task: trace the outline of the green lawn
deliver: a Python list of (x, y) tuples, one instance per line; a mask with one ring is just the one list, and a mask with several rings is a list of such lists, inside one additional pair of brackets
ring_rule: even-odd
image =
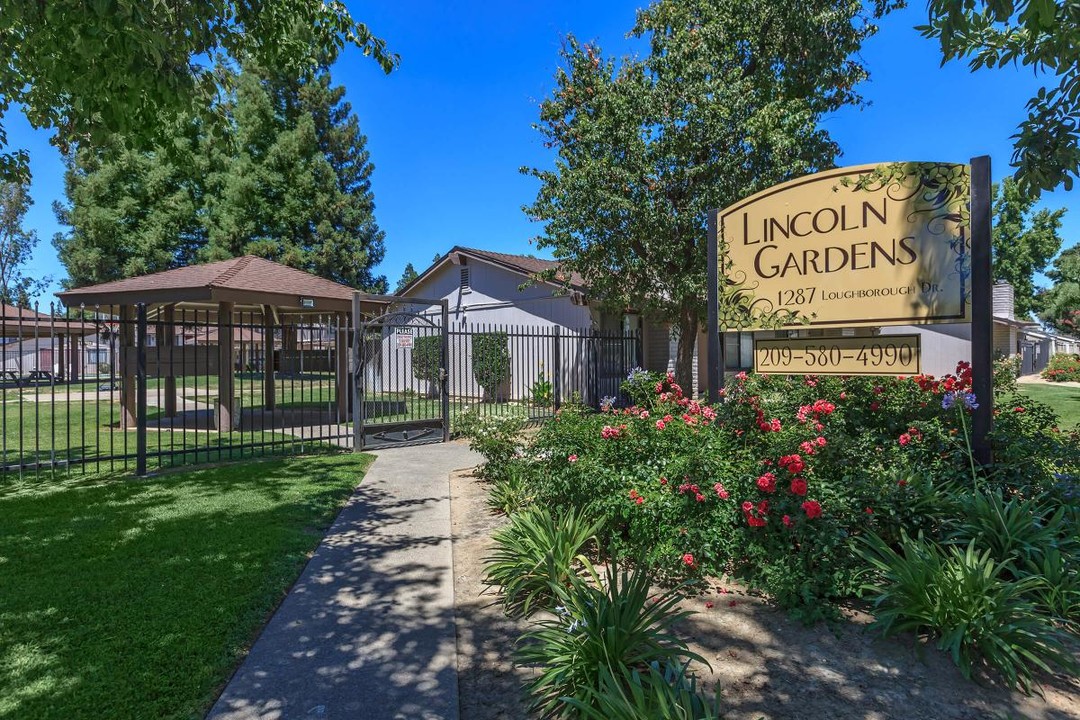
[[(136, 431), (119, 429), (120, 405), (103, 401), (66, 402), (57, 394), (57, 402), (7, 401), (0, 410), (0, 459), (6, 465), (57, 462), (71, 462), (77, 473), (122, 470), (124, 460), (108, 461), (109, 456), (135, 455), (136, 450)], [(147, 435), (148, 453), (186, 452), (161, 459), (161, 465), (166, 466), (225, 460), (231, 456), (272, 454), (295, 440), (291, 436), (251, 430), (227, 432), (184, 430), (178, 427), (175, 431), (151, 430)], [(162, 413), (161, 408), (148, 407), (148, 418), (153, 423)], [(259, 448), (248, 447), (241, 451), (234, 448), (257, 443), (270, 444)], [(157, 467), (159, 461), (152, 458), (149, 464), (151, 468)], [(129, 467), (133, 467), (134, 461), (128, 458)]]
[(200, 718), (295, 578), (335, 514), (372, 461), (369, 455), (335, 455), (249, 462), (143, 479), (124, 477), (0, 484), (0, 719)]
[(1048, 384), (1019, 384), (1020, 393), (1048, 405), (1058, 414), (1060, 426), (1063, 430), (1071, 428), (1080, 422), (1080, 387)]

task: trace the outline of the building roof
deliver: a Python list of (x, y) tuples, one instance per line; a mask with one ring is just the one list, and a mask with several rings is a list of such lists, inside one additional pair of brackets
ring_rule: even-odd
[[(351, 287), (256, 256), (246, 255), (226, 260), (185, 267), (68, 290), (57, 294), (66, 305), (112, 305), (233, 302), (244, 305), (271, 305), (281, 309), (293, 309), (316, 313), (325, 310), (348, 311), (355, 291)], [(302, 306), (301, 297), (313, 300), (314, 306)]]
[(0, 337), (44, 337), (52, 335), (87, 335), (97, 331), (96, 325), (75, 320), (50, 315), (26, 308), (0, 303)]
[(541, 274), (554, 270), (555, 274), (552, 280), (544, 278), (542, 282), (561, 287), (568, 287), (578, 290), (587, 290), (587, 284), (584, 278), (576, 272), (566, 273), (562, 272), (558, 261), (458, 246), (454, 246), (451, 250), (437, 260), (397, 294), (404, 295), (418, 285), (436, 269), (448, 263), (461, 264), (461, 258), (472, 258), (484, 261), (533, 279), (538, 279)]

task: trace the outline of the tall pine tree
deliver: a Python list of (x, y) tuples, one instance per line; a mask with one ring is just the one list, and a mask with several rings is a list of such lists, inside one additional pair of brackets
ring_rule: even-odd
[(67, 203), (54, 203), (54, 210), (60, 223), (69, 227), (68, 231), (54, 235), (53, 243), (68, 274), (64, 286), (75, 287), (160, 271), (196, 262), (198, 251), (207, 241), (201, 210), (203, 190), (201, 181), (207, 162), (197, 126), (189, 125), (185, 132), (173, 137), (171, 153), (162, 148), (148, 153), (126, 149), (118, 137), (106, 148), (83, 148), (68, 158), (64, 181)]
[(205, 127), (190, 123), (184, 135), (173, 138), (171, 151), (136, 152), (124, 149), (119, 137), (110, 149), (82, 150), (72, 160), (65, 178), (68, 204), (56, 206), (58, 218), (71, 229), (53, 239), (69, 275), (67, 285), (75, 286), (246, 254), (259, 255), (367, 291), (386, 292), (386, 279), (371, 272), (384, 255), (383, 233), (376, 225), (370, 179), (373, 168), (358, 120), (325, 69), (308, 82), (272, 78), (249, 68), (236, 79), (236, 92), (222, 103), (220, 111), (229, 118), (227, 134), (211, 133)]

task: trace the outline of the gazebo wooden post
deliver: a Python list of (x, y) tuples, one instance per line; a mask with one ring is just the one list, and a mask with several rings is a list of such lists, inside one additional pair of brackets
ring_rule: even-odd
[(175, 304), (166, 304), (162, 310), (162, 322), (159, 326), (158, 348), (159, 368), (164, 369), (164, 408), (165, 416), (172, 417), (177, 416), (177, 395), (176, 366), (174, 362), (175, 342)]
[(262, 305), (263, 323), (263, 380), (264, 410), (273, 411), (276, 405), (276, 398), (274, 374), (274, 319), (272, 305)]
[(234, 367), (235, 351), (233, 340), (233, 325), (232, 318), (234, 302), (220, 301), (218, 305), (217, 331), (218, 337), (218, 395), (216, 425), (218, 430), (227, 432), (232, 430), (233, 424)]
[(337, 326), (335, 344), (335, 354), (336, 366), (335, 379), (337, 402), (337, 422), (343, 423), (348, 421), (348, 395), (349, 391), (348, 372), (348, 359), (349, 355), (347, 314), (339, 312), (335, 314)]
[(125, 430), (135, 428), (137, 421), (136, 376), (135, 369), (135, 322), (133, 306), (124, 304), (119, 307), (121, 398), (121, 428)]

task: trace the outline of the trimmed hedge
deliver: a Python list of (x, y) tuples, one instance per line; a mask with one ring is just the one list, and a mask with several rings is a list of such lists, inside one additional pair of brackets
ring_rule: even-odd
[(477, 333), (473, 338), (473, 374), (476, 381), (483, 389), (485, 398), (498, 401), (506, 399), (504, 386), (510, 378), (510, 355), (508, 347), (508, 337), (506, 332)]

